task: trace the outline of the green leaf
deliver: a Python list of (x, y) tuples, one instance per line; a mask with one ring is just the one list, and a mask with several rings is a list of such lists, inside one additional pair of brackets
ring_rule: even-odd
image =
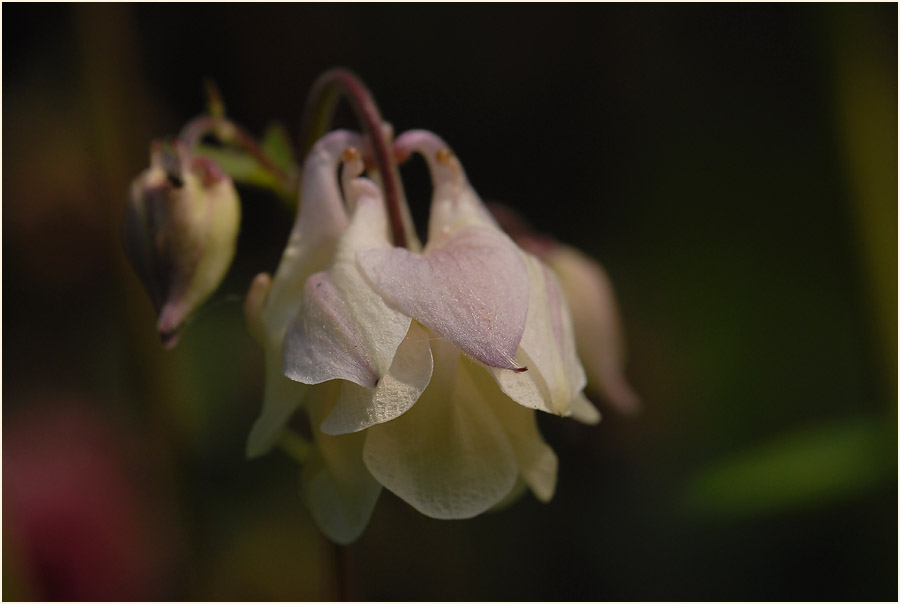
[(196, 149), (197, 154), (215, 161), (235, 182), (276, 190), (279, 190), (280, 183), (276, 177), (262, 166), (255, 158), (243, 151), (232, 149), (215, 147), (207, 145), (201, 145)]
[(815, 505), (860, 494), (886, 481), (889, 475), (895, 474), (896, 432), (893, 439), (883, 423), (869, 419), (857, 419), (826, 424), (791, 434), (715, 462), (695, 475), (686, 487), (685, 504), (689, 510), (728, 516), (760, 515)]
[(295, 159), (293, 150), (289, 136), (284, 127), (280, 124), (275, 123), (268, 126), (264, 135), (261, 145), (263, 150), (279, 168), (286, 172), (291, 172), (294, 168)]

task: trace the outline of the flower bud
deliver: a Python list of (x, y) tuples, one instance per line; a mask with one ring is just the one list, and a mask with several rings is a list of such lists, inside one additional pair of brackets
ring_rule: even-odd
[(155, 143), (151, 149), (151, 166), (133, 181), (125, 214), (124, 243), (128, 257), (145, 287), (158, 314), (157, 328), (165, 348), (172, 348), (177, 342), (179, 329), (189, 314), (202, 304), (218, 286), (226, 274), (234, 255), (240, 221), (240, 204), (233, 182), (215, 163), (207, 158), (192, 156), (181, 143), (170, 144)]

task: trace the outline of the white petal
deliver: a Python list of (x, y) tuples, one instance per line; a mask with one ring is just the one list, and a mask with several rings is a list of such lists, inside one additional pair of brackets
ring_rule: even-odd
[(334, 408), (322, 424), (321, 429), (324, 433), (336, 435), (363, 430), (373, 425), (389, 421), (408, 411), (419, 398), (431, 379), (433, 364), (428, 331), (416, 322), (413, 322), (405, 339), (398, 348), (389, 372), (380, 380), (375, 388), (365, 388), (350, 382), (342, 382), (340, 396)]
[(429, 249), (423, 256), (399, 248), (372, 250), (359, 253), (359, 264), (377, 291), (392, 305), (452, 342), (466, 353), (487, 365), (507, 369), (521, 369), (514, 357), (523, 333), (528, 310), (528, 274), (518, 248), (503, 234), (488, 228), (468, 227), (455, 232), (441, 248)]
[(309, 386), (292, 381), (283, 375), (281, 369), (281, 350), (273, 346), (265, 348), (265, 378), (264, 395), (261, 415), (256, 421), (250, 433), (246, 448), (246, 455), (251, 458), (267, 453), (277, 442), (283, 429), (291, 416), (300, 405)]
[(517, 355), (518, 360), (530, 368), (528, 372), (517, 373), (491, 368), (492, 373), (501, 391), (522, 406), (550, 413), (555, 413), (552, 407), (550, 392), (541, 374), (536, 368), (535, 363), (521, 347)]
[(521, 343), (520, 358), (528, 364), (530, 370), (526, 373), (517, 374), (509, 372), (494, 371), (495, 378), (503, 391), (521, 405), (561, 415), (568, 415), (573, 397), (584, 389), (586, 378), (576, 352), (574, 331), (566, 302), (556, 278), (549, 268), (532, 255), (521, 252), (529, 271), (530, 293), (528, 317)]
[(625, 340), (614, 291), (610, 280), (605, 271), (597, 262), (568, 246), (561, 246), (546, 258), (558, 277), (569, 303), (577, 336), (578, 351), (587, 371), (589, 388), (597, 390), (622, 412), (633, 413), (639, 409), (640, 401), (625, 379)]
[(601, 415), (591, 402), (582, 394), (578, 394), (573, 400), (571, 410), (571, 417), (580, 422), (591, 425), (598, 424), (601, 420)]
[(333, 263), (326, 273), (318, 273), (309, 277), (304, 291), (301, 312), (286, 334), (284, 346), (284, 368), (286, 376), (303, 383), (314, 384), (333, 379), (343, 379), (368, 388), (374, 388), (389, 370), (397, 348), (409, 330), (410, 318), (388, 306), (363, 277), (355, 259), (358, 249), (391, 248), (387, 238), (387, 221), (383, 204), (375, 187), (371, 186), (356, 202), (352, 222), (340, 240)]
[(306, 280), (311, 274), (325, 269), (331, 260), (339, 237), (347, 226), (348, 221), (337, 178), (337, 169), (344, 151), (352, 146), (361, 148), (362, 138), (357, 134), (345, 131), (335, 131), (321, 138), (309, 153), (304, 165), (301, 196), (296, 220), (286, 248), (272, 282), (272, 287), (263, 312), (267, 330), (279, 339), (299, 309), (299, 302)]
[(368, 428), (364, 451), (365, 464), (378, 481), (427, 516), (444, 519), (473, 517), (491, 508), (503, 499), (514, 486), (518, 472), (514, 451), (501, 425), (481, 396), (468, 374), (473, 368), (471, 361), (460, 357), (458, 350), (445, 341), (436, 340), (432, 347), (435, 360), (435, 368), (431, 383), (414, 407), (395, 420)]
[(552, 498), (555, 490), (558, 467), (558, 459), (554, 452), (544, 441), (537, 427), (535, 411), (527, 409), (509, 400), (503, 400), (501, 404), (494, 407), (513, 445), (522, 478), (540, 501), (547, 502)]
[(484, 399), (488, 402), (507, 434), (514, 449), (521, 477), (539, 500), (545, 502), (551, 499), (555, 490), (558, 467), (558, 459), (554, 452), (545, 442), (537, 426), (536, 413), (533, 409), (528, 409), (518, 404), (501, 392), (486, 370), (479, 368), (475, 376), (477, 385)]
[[(309, 461), (301, 469), (300, 485), (301, 495), (318, 526), (334, 542), (344, 545), (353, 541), (364, 531), (382, 489), (363, 464), (362, 455), (365, 433), (336, 436), (325, 435), (314, 429), (315, 447)], [(310, 418), (314, 427), (319, 424), (337, 393), (339, 387), (335, 382), (314, 387), (317, 400), (310, 403)]]
[(285, 329), (299, 309), (300, 294), (309, 275), (326, 267), (330, 261), (339, 236), (348, 224), (337, 180), (337, 167), (346, 148), (363, 143), (359, 135), (338, 130), (325, 136), (311, 150), (304, 165), (303, 186), (296, 221), (274, 279), (262, 274), (255, 278), (247, 298), (245, 310), (250, 331), (265, 349), (265, 391), (262, 412), (250, 433), (246, 453), (252, 457), (265, 453), (274, 445), (287, 421), (300, 404), (306, 390), (305, 386), (287, 379), (282, 372), (282, 346)]

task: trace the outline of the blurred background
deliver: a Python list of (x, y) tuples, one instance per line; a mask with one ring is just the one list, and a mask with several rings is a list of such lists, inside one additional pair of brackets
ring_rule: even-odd
[[(153, 308), (120, 250), (120, 228), (128, 184), (148, 163), (148, 145), (204, 110), (203, 78), (217, 82), (231, 118), (258, 135), (275, 120), (297, 136), (304, 99), (315, 77), (330, 66), (345, 65), (362, 75), (396, 129), (427, 128), (449, 140), (481, 196), (516, 207), (539, 228), (603, 261), (617, 287), (630, 347), (629, 378), (646, 403), (642, 414), (625, 419), (600, 401), (605, 420), (596, 428), (542, 416), (541, 429), (561, 459), (557, 494), (548, 506), (528, 497), (506, 511), (456, 522), (427, 519), (385, 491), (366, 531), (342, 559), (353, 598), (400, 600), (897, 600), (897, 5), (298, 6), (6, 5), (3, 29), (3, 599), (326, 600), (337, 596), (335, 554), (298, 499), (296, 465), (280, 452), (248, 462), (243, 445), (262, 398), (262, 353), (245, 329), (240, 301), (255, 273), (275, 268), (292, 222), (290, 211), (264, 192), (241, 188), (244, 217), (236, 261), (222, 287), (169, 353), (157, 341)], [(425, 220), (429, 188), (423, 162), (402, 171), (415, 217)], [(337, 124), (353, 125), (345, 107)]]

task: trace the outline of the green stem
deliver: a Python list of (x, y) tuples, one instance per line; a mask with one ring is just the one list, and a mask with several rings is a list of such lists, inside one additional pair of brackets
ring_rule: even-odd
[(296, 191), (296, 180), (276, 164), (248, 131), (237, 124), (223, 117), (207, 115), (201, 115), (188, 122), (182, 129), (179, 135), (179, 139), (189, 151), (195, 151), (205, 136), (212, 134), (225, 143), (234, 144), (244, 150), (251, 156), (267, 171), (275, 177), (284, 191)]
[(382, 128), (383, 122), (380, 112), (371, 93), (362, 81), (350, 71), (340, 67), (324, 72), (314, 83), (307, 102), (302, 125), (301, 144), (301, 162), (316, 141), (326, 133), (332, 121), (337, 104), (342, 96), (348, 101), (370, 142), (375, 162), (381, 177), (391, 224), (393, 241), (396, 246), (408, 247), (401, 202), (401, 190), (399, 172), (388, 141)]

